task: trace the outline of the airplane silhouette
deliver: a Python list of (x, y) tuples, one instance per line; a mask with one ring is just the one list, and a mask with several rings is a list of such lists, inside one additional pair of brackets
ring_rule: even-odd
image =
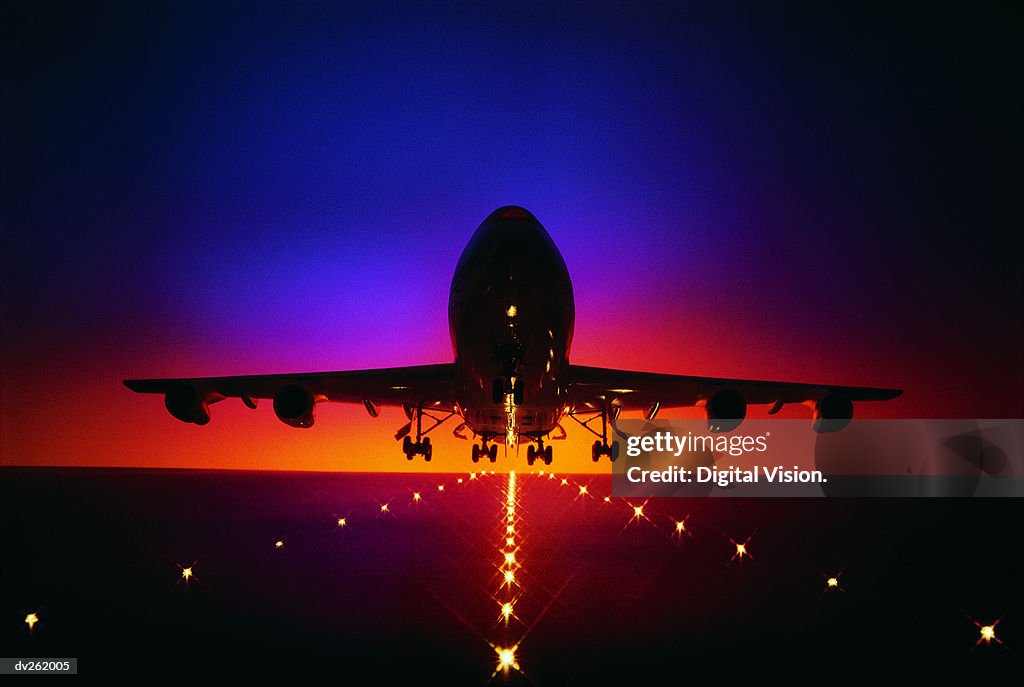
[(882, 401), (897, 397), (901, 390), (797, 383), (729, 379), (629, 371), (576, 365), (568, 362), (576, 316), (572, 286), (565, 262), (546, 230), (532, 214), (520, 207), (505, 205), (488, 216), (473, 235), (457, 263), (450, 290), (448, 315), (455, 362), (439, 364), (364, 370), (222, 377), (128, 380), (123, 383), (135, 392), (164, 394), (167, 410), (180, 421), (204, 425), (210, 421), (209, 405), (228, 398), (240, 398), (249, 408), (256, 408), (258, 399), (272, 399), (276, 416), (291, 427), (312, 427), (318, 402), (361, 403), (376, 418), (382, 406), (402, 407), (409, 421), (395, 435), (409, 461), (417, 454), (431, 461), (432, 447), (428, 433), (454, 416), (462, 420), (453, 433), (461, 439), (473, 438), (472, 459), (496, 461), (498, 443), (510, 446), (528, 442), (527, 462), (552, 463), (552, 447), (544, 441), (566, 437), (560, 421), (568, 416), (596, 436), (591, 459), (618, 458), (618, 443), (608, 441), (608, 425), (624, 410), (642, 410), (647, 420), (653, 420), (662, 408), (703, 406), (711, 431), (732, 431), (746, 416), (747, 404), (771, 404), (768, 414), (775, 414), (786, 404), (804, 404), (812, 407), (815, 432), (842, 430), (853, 416), (853, 401)]

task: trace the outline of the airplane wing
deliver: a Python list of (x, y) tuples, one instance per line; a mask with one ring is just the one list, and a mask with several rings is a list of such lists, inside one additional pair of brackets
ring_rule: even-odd
[(902, 394), (901, 390), (891, 389), (704, 377), (629, 371), (574, 365), (570, 365), (569, 405), (575, 411), (598, 410), (603, 408), (644, 411), (647, 418), (652, 419), (661, 408), (704, 406), (711, 418), (729, 419), (745, 417), (747, 404), (771, 404), (770, 415), (778, 412), (784, 404), (805, 404), (815, 406), (815, 418), (847, 420), (852, 416), (852, 401), (887, 401)]
[(280, 419), (288, 424), (299, 427), (311, 427), (316, 402), (362, 403), (372, 416), (377, 416), (380, 406), (404, 406), (408, 415), (410, 408), (421, 407), (426, 409), (451, 410), (455, 403), (454, 364), (442, 364), (349, 371), (217, 377), (124, 380), (125, 386), (135, 392), (164, 394), (166, 407), (177, 419), (198, 424), (206, 424), (210, 418), (208, 406), (226, 398), (241, 398), (249, 407), (256, 408), (257, 399), (273, 399), (274, 409)]

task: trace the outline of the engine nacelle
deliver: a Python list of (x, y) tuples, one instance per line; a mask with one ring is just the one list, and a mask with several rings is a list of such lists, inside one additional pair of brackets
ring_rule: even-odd
[(826, 433), (837, 432), (845, 428), (850, 422), (853, 416), (853, 403), (844, 395), (837, 393), (829, 393), (816, 403), (813, 413), (813, 420), (812, 427), (816, 433)]
[(205, 426), (210, 420), (209, 404), (222, 398), (203, 393), (191, 383), (183, 382), (172, 387), (165, 395), (165, 406), (172, 416), (181, 421)]
[(305, 388), (296, 384), (282, 386), (276, 393), (273, 400), (273, 405), (275, 413), (280, 420), (290, 426), (300, 428), (308, 428), (313, 426), (315, 419), (315, 408), (316, 402), (312, 394)]
[(740, 426), (746, 415), (747, 405), (744, 396), (734, 389), (719, 389), (707, 400), (705, 408), (709, 430), (715, 432), (729, 432)]

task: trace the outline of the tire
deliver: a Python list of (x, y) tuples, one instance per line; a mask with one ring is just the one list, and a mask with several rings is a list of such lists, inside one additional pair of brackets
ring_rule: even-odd
[(432, 458), (432, 446), (428, 443), (427, 443), (424, 454), (425, 461), (430, 462)]
[(505, 394), (504, 383), (502, 379), (496, 378), (493, 383), (492, 388), (492, 400), (497, 405), (501, 405), (504, 401)]
[(412, 439), (408, 435), (404, 437), (402, 447), (403, 445), (403, 450), (406, 455), (410, 457), (413, 452), (412, 447)]
[(523, 401), (523, 383), (521, 379), (517, 379), (513, 388), (513, 401), (515, 405), (522, 405)]
[(492, 444), (488, 449), (488, 455), (491, 462), (495, 462), (497, 458), (497, 444)]
[(471, 451), (471, 458), (473, 463), (478, 463), (480, 458), (480, 453), (479, 446), (473, 443)]
[(551, 465), (553, 458), (553, 447), (547, 446), (544, 450), (544, 461), (546, 465)]
[(613, 441), (610, 447), (610, 454), (609, 454), (611, 462), (615, 462), (619, 456), (619, 444), (617, 441)]
[(592, 458), (593, 462), (598, 462), (600, 458), (601, 454), (601, 443), (595, 440), (594, 444), (592, 446)]

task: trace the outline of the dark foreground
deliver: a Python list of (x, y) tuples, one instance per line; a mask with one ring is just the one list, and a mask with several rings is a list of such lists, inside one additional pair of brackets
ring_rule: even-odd
[[(609, 478), (520, 475), (517, 480), (515, 583), (503, 587), (508, 476), (254, 473), (3, 468), (0, 472), (0, 657), (78, 657), (81, 676), (192, 679), (211, 674), (243, 677), (328, 676), (344, 682), (478, 684), (497, 682), (552, 684), (618, 683), (774, 671), (821, 680), (898, 665), (922, 674), (954, 667), (982, 671), (1012, 667), (1024, 651), (1021, 605), (1021, 502), (1015, 499), (819, 500), (664, 499), (648, 503), (640, 520), (621, 498), (606, 502)], [(511, 645), (520, 670), (497, 671), (498, 649)], [(996, 625), (997, 642), (975, 646), (980, 634), (972, 619)], [(516, 601), (507, 626), (501, 617), (501, 602)], [(735, 543), (746, 541), (750, 557), (738, 560)], [(34, 611), (40, 621), (30, 633), (23, 619)], [(675, 521), (686, 516), (688, 534), (676, 535)], [(179, 566), (191, 566), (195, 576), (186, 585)], [(840, 588), (827, 589), (826, 578), (836, 574)]]

